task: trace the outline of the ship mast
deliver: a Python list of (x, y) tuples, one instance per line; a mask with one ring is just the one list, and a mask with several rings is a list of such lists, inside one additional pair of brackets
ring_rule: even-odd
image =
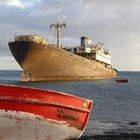
[(64, 27), (66, 28), (66, 24), (64, 23), (61, 24), (59, 15), (60, 11), (60, 7), (59, 0), (57, 0), (57, 24), (51, 24), (50, 27), (51, 29), (52, 27), (56, 28), (57, 32), (57, 47), (60, 48), (61, 46), (61, 40), (60, 42), (61, 38), (61, 28)]

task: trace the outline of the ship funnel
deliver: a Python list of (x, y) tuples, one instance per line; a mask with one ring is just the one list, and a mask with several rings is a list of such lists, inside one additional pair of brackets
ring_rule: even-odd
[(81, 46), (85, 48), (85, 47), (89, 47), (89, 46), (93, 45), (93, 42), (91, 38), (89, 37), (81, 37)]

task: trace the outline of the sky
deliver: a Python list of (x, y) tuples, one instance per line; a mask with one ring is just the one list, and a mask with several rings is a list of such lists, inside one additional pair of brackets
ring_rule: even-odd
[[(139, 6), (140, 4), (140, 0), (60, 0), (60, 18), (62, 22), (66, 22), (67, 28), (62, 30), (62, 44), (69, 46), (76, 46), (80, 45), (80, 36), (87, 36), (92, 37), (94, 44), (98, 44), (96, 43), (101, 42), (105, 43), (104, 47), (112, 51), (112, 66), (121, 71), (140, 71), (140, 10)], [(56, 39), (55, 38), (56, 33), (54, 29), (50, 29), (50, 24), (55, 23), (56, 21), (56, 0), (0, 0), (0, 69), (20, 69), (19, 65), (15, 61), (10, 51), (8, 46), (8, 42), (14, 40), (14, 35), (25, 34), (37, 34), (43, 37), (48, 38), (50, 43), (55, 43)]]

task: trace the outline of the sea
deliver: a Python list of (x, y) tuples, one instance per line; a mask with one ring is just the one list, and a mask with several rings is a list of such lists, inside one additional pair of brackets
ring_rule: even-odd
[[(21, 82), (20, 79), (22, 71), (15, 71), (7, 70), (9, 71), (1, 70), (0, 73), (0, 84), (18, 85), (23, 86), (33, 87), (42, 89), (55, 90), (67, 93), (89, 99), (93, 101), (93, 105), (88, 124), (85, 131), (80, 140), (140, 140), (140, 72), (119, 72), (118, 77), (113, 79), (105, 80), (101, 80), (79, 81), (60, 81), (38, 82)], [(125, 79), (129, 79), (129, 83), (117, 83), (115, 79)]]

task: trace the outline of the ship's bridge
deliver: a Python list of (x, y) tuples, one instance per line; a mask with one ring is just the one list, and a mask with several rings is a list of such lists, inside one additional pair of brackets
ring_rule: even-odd
[(86, 37), (81, 37), (81, 46), (79, 46), (72, 48), (67, 49), (70, 51), (71, 51), (71, 52), (87, 58), (90, 59), (96, 60), (107, 64), (110, 65), (111, 65), (112, 56), (111, 51), (106, 49), (102, 47), (103, 45), (104, 44), (100, 42), (95, 45), (93, 45), (93, 43), (91, 39), (92, 38)]

